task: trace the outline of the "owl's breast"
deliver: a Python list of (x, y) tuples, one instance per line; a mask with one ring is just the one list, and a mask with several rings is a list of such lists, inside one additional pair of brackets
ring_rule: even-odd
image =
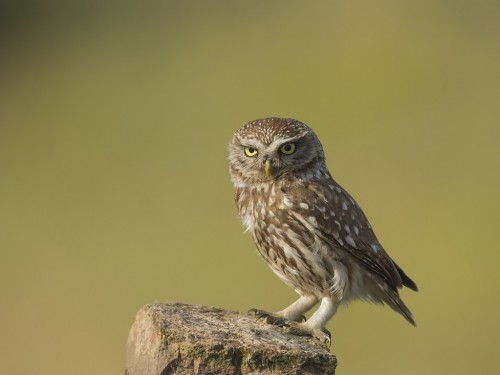
[(275, 182), (268, 182), (249, 187), (237, 189), (235, 199), (238, 209), (240, 218), (245, 226), (247, 232), (253, 233), (266, 232), (278, 231), (280, 227), (287, 228), (286, 219), (287, 221), (285, 210), (290, 207), (287, 199)]
[(266, 261), (274, 272), (287, 284), (299, 292), (310, 293), (327, 293), (331, 288), (336, 266), (335, 261), (327, 244), (322, 241), (316, 236), (313, 228), (298, 217), (295, 208), (290, 199), (276, 183), (263, 186), (242, 190), (237, 193), (237, 203), (241, 219), (247, 231), (251, 233), (259, 253)]

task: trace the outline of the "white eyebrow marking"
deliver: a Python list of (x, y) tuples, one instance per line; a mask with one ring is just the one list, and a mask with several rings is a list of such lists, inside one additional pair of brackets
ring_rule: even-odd
[(283, 139), (277, 139), (272, 142), (267, 148), (271, 149), (283, 144), (298, 140), (303, 137), (306, 133), (306, 132), (303, 133), (296, 136)]
[(251, 147), (261, 150), (265, 149), (266, 145), (265, 147), (264, 143), (257, 139), (249, 139), (241, 140), (239, 137), (238, 140), (242, 147)]

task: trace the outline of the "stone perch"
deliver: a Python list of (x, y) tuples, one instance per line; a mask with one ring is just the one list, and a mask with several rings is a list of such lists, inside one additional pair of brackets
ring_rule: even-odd
[(309, 337), (292, 336), (283, 332), (281, 328), (257, 321), (252, 317), (245, 314), (212, 307), (171, 302), (147, 304), (137, 314), (129, 334), (127, 345), (127, 366), (126, 375), (210, 374), (225, 375), (252, 374), (335, 374), (336, 357), (317, 340)]

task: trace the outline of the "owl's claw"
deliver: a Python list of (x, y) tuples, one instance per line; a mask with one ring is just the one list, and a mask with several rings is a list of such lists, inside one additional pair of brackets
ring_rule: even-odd
[(247, 315), (254, 316), (257, 321), (262, 321), (268, 324), (276, 324), (274, 323), (278, 321), (283, 319), (271, 313), (267, 312), (263, 310), (253, 308), (249, 310), (248, 309)]
[(325, 329), (321, 330), (319, 329), (315, 329), (313, 330), (313, 334), (312, 336), (320, 341), (326, 348), (330, 349), (331, 347), (331, 335), (329, 331)]
[[(272, 313), (262, 310), (254, 308), (253, 308), (249, 310), (248, 310), (246, 314), (252, 316), (254, 316), (256, 320), (260, 321), (264, 321), (269, 324), (272, 324), (281, 325), (276, 323), (280, 322), (284, 322), (290, 320), (288, 319), (283, 317), (278, 313)], [(304, 315), (300, 315), (300, 317), (295, 321), (300, 322), (304, 322), (306, 321), (306, 317)]]
[(277, 326), (279, 327), (283, 327), (287, 325), (289, 321), (287, 319), (283, 318), (278, 318), (277, 320), (272, 323), (272, 324)]

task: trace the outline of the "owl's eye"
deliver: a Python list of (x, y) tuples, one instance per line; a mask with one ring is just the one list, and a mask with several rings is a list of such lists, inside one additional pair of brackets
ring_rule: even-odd
[(295, 143), (286, 143), (280, 147), (280, 151), (284, 154), (286, 155), (290, 155), (294, 153), (296, 149), (296, 147)]
[(252, 147), (246, 147), (244, 150), (246, 155), (250, 157), (252, 157), (256, 155), (258, 153), (256, 149)]

